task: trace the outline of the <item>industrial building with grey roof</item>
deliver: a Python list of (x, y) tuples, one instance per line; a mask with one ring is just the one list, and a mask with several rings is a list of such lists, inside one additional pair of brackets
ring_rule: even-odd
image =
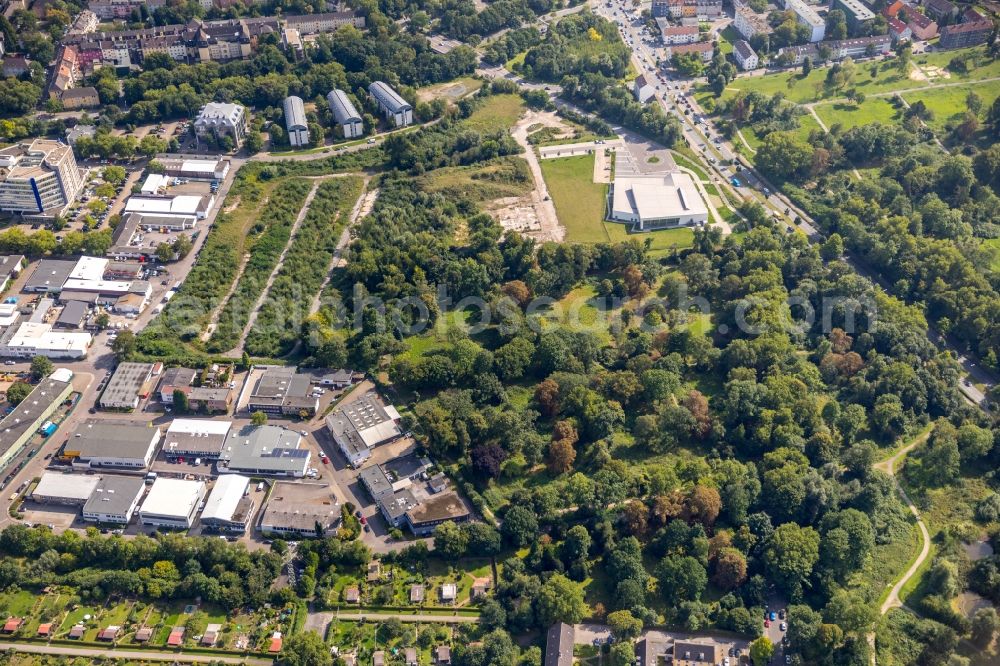
[(150, 379), (153, 371), (153, 363), (144, 363), (127, 362), (119, 364), (100, 398), (100, 406), (104, 409), (135, 409), (138, 405), (143, 388)]
[(339, 505), (333, 493), (333, 489), (330, 485), (317, 483), (293, 483), (280, 481), (275, 483), (263, 512), (259, 527), (260, 531), (266, 533), (282, 533), (315, 535), (318, 527), (325, 533), (334, 527), (340, 519)]
[(143, 469), (149, 466), (161, 437), (161, 433), (152, 423), (103, 419), (89, 419), (82, 423), (64, 445), (63, 456), (72, 460), (73, 467), (88, 468), (114, 468)]
[(145, 490), (145, 484), (143, 478), (139, 476), (111, 475), (100, 475), (97, 485), (83, 507), (83, 517), (85, 521), (103, 523), (128, 524), (134, 513)]
[(309, 395), (312, 391), (309, 376), (297, 373), (293, 367), (270, 367), (265, 369), (253, 387), (246, 408), (251, 412), (258, 411), (272, 415), (297, 415), (301, 412), (314, 414), (318, 406), (318, 398)]
[(311, 455), (308, 449), (299, 447), (301, 436), (297, 432), (281, 427), (271, 425), (257, 426), (249, 425), (229, 432), (219, 457), (218, 468), (219, 473), (234, 472), (255, 475), (282, 476), (298, 478), (305, 476), (309, 466)]

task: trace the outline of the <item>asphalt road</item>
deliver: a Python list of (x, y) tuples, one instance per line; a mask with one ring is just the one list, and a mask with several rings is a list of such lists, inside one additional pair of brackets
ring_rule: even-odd
[(0, 650), (14, 650), (18, 652), (34, 654), (45, 654), (65, 656), (83, 656), (101, 658), (114, 658), (144, 661), (150, 660), (181, 663), (213, 663), (246, 664), (254, 666), (271, 666), (274, 662), (268, 659), (245, 657), (233, 657), (211, 654), (186, 654), (182, 652), (160, 652), (141, 650), (122, 650), (114, 648), (89, 648), (81, 646), (60, 646), (47, 644), (0, 642)]

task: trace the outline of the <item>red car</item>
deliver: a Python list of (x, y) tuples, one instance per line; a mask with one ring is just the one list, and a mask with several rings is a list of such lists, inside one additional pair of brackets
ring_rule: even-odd
[(324, 464), (329, 464), (329, 458), (324, 454), (320, 456), (321, 460)]
[(765, 628), (769, 628), (770, 626), (770, 621), (766, 619), (765, 618), (764, 625)]
[(360, 522), (362, 525), (366, 525), (367, 524), (367, 520), (366, 517), (362, 516), (360, 518)]

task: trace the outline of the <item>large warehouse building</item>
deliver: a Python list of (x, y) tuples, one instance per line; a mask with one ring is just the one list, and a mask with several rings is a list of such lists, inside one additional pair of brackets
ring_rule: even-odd
[(103, 410), (133, 410), (138, 406), (140, 399), (144, 399), (148, 396), (150, 388), (148, 385), (153, 374), (154, 365), (150, 363), (125, 362), (118, 365), (100, 398), (100, 405)]
[(164, 478), (160, 477), (155, 481), (139, 511), (140, 521), (143, 525), (181, 529), (188, 529), (193, 525), (200, 503), (205, 499), (206, 485), (200, 481)]
[(264, 510), (259, 526), (260, 531), (266, 533), (316, 536), (320, 534), (326, 534), (336, 526), (340, 520), (340, 508), (331, 488), (328, 484), (276, 482)]
[(214, 460), (220, 456), (225, 441), (233, 422), (217, 420), (177, 418), (173, 420), (167, 430), (162, 448), (163, 452), (168, 458), (187, 457), (194, 459), (201, 458)]
[(83, 517), (85, 521), (92, 522), (127, 525), (131, 520), (146, 487), (143, 478), (136, 476), (112, 475), (103, 475), (98, 477), (99, 481), (92, 494), (83, 507)]
[(13, 409), (0, 423), (0, 469), (6, 468), (34, 437), (41, 426), (72, 393), (72, 371), (60, 367), (46, 379), (39, 383), (30, 394)]
[(375, 392), (370, 392), (339, 407), (324, 420), (327, 429), (351, 465), (357, 467), (370, 458), (372, 448), (380, 444), (396, 439), (402, 432), (398, 426), (400, 416), (393, 406), (384, 405)]
[(83, 506), (91, 496), (101, 480), (99, 476), (66, 474), (49, 471), (43, 473), (38, 483), (31, 494), (31, 499), (36, 502), (48, 504), (60, 504), (74, 506)]
[(225, 474), (218, 478), (207, 500), (201, 516), (201, 522), (204, 527), (222, 531), (244, 533), (247, 528), (254, 512), (255, 504), (253, 499), (249, 492), (250, 478), (239, 474)]
[(152, 460), (161, 436), (159, 429), (146, 422), (89, 419), (79, 426), (73, 435), (64, 445), (63, 456), (71, 459), (74, 467), (88, 469), (107, 468), (146, 469)]
[(633, 176), (615, 178), (610, 194), (609, 219), (631, 225), (633, 231), (644, 231), (674, 227), (704, 224), (708, 221), (708, 210), (691, 178), (684, 173), (673, 172), (664, 174)]
[(311, 454), (309, 448), (298, 448), (302, 437), (295, 431), (272, 425), (245, 426), (237, 430), (231, 430), (226, 440), (218, 462), (218, 472), (223, 473), (230, 472), (254, 475), (279, 476), (302, 478), (308, 470)]

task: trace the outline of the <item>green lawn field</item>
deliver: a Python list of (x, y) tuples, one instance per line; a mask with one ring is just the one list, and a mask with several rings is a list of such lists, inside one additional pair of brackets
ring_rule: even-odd
[(949, 123), (955, 124), (959, 121), (966, 110), (966, 97), (970, 91), (974, 91), (983, 99), (983, 109), (989, 109), (1000, 93), (1000, 85), (996, 84), (981, 83), (962, 86), (935, 89), (912, 93), (904, 94), (903, 97), (910, 105), (921, 99), (933, 113), (933, 117), (926, 122), (937, 133), (943, 132)]
[[(893, 60), (878, 63), (856, 62), (855, 76), (848, 88), (853, 88), (868, 95), (923, 88), (937, 84), (961, 81), (975, 82), (984, 79), (1000, 76), (1000, 62), (984, 56), (984, 50), (981, 46), (976, 48), (917, 55), (913, 57), (909, 74), (904, 76)], [(846, 90), (827, 91), (824, 84), (829, 67), (813, 69), (807, 77), (802, 77), (801, 68), (763, 76), (742, 77), (730, 82), (723, 97), (731, 97), (741, 90), (755, 90), (768, 95), (782, 93), (792, 102), (803, 103), (842, 98)], [(951, 60), (966, 54), (973, 54), (977, 57), (968, 73), (941, 72)], [(702, 88), (697, 95), (701, 102), (712, 95), (706, 88)], [(875, 67), (875, 77), (871, 72)]]
[(588, 155), (540, 160), (541, 169), (549, 192), (551, 196), (560, 222), (567, 229), (566, 238), (567, 242), (590, 243), (608, 242), (609, 237), (603, 223), (606, 210), (606, 185), (593, 182), (594, 158), (593, 154)]
[(862, 104), (844, 103), (818, 104), (813, 108), (829, 129), (838, 124), (846, 129), (875, 122), (886, 124), (891, 124), (898, 121), (897, 111), (888, 99), (882, 97), (866, 99)]
[(520, 96), (512, 94), (492, 95), (461, 124), (465, 127), (482, 132), (488, 132), (507, 129), (513, 126), (524, 110), (524, 104)]

